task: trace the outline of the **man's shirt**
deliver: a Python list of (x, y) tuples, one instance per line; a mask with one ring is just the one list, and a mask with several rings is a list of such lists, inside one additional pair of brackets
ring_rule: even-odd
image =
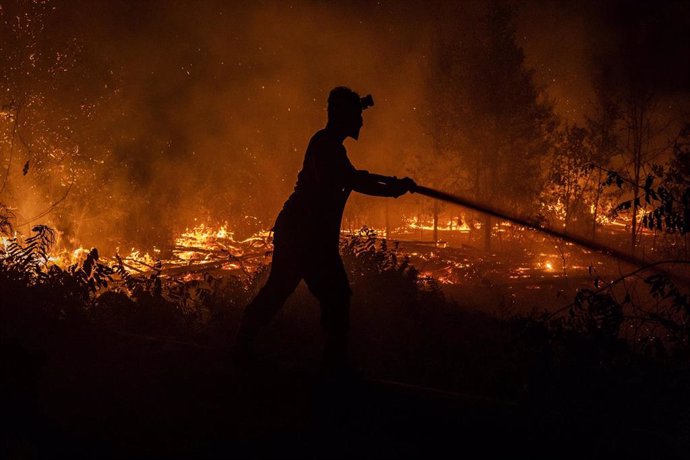
[(284, 205), (283, 209), (279, 215), (274, 228), (277, 236), (307, 243), (322, 243), (337, 250), (339, 240), (341, 220), (346, 202), (352, 190), (375, 196), (398, 196), (405, 192), (399, 187), (397, 178), (376, 175), (364, 170), (357, 170), (348, 159), (346, 149), (332, 131), (326, 128), (319, 131), (312, 137), (307, 148), (304, 161), (293, 192)]
[(322, 129), (312, 137), (307, 148), (302, 168), (298, 175), (297, 182), (293, 192), (286, 202), (276, 224), (276, 231), (300, 231), (306, 235), (337, 244), (344, 207), (352, 190), (357, 174), (367, 173), (363, 171), (357, 171), (348, 159), (345, 147), (328, 129)]

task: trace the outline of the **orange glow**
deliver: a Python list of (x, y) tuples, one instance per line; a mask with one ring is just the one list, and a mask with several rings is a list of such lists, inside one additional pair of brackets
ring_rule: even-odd
[[(217, 270), (239, 275), (251, 274), (263, 263), (270, 263), (270, 252), (272, 248), (271, 233), (263, 229), (245, 239), (235, 239), (235, 233), (226, 222), (218, 226), (199, 223), (180, 232), (175, 236), (168, 256), (163, 257), (161, 249), (155, 247), (149, 252), (133, 246), (126, 251), (118, 247), (112, 254), (100, 253), (101, 261), (107, 264), (116, 263), (116, 253), (122, 261), (125, 270), (134, 275), (140, 275), (160, 269), (161, 276), (178, 276), (182, 279), (198, 279), (205, 270)], [(420, 267), (420, 276), (432, 278), (442, 285), (460, 284), (473, 265), (470, 259), (457, 259), (464, 250), (444, 244), (426, 248), (413, 245), (407, 251), (399, 249), (401, 255), (410, 257), (414, 265)], [(512, 279), (523, 279), (548, 273), (552, 276), (559, 276), (556, 264), (553, 260), (559, 258), (558, 254), (547, 251), (538, 253), (534, 259), (522, 262), (507, 275)], [(72, 249), (65, 248), (62, 236), (58, 231), (58, 242), (50, 253), (47, 263), (64, 268), (83, 262), (91, 249), (82, 246)], [(391, 229), (393, 239), (402, 243), (404, 249), (406, 239), (415, 240), (411, 233), (419, 230), (433, 231), (433, 223), (415, 218), (403, 219), (404, 226)], [(460, 225), (446, 218), (441, 220), (438, 227), (440, 233), (465, 235), (469, 233), (470, 227), (464, 217)], [(602, 220), (603, 226), (611, 231), (618, 231), (627, 224), (625, 218)], [(0, 258), (15, 239), (21, 243), (24, 237), (15, 234), (14, 238), (0, 237)], [(510, 229), (519, 232), (525, 232), (523, 228), (515, 227), (510, 222), (497, 222), (494, 227), (498, 233)], [(382, 239), (386, 233), (385, 229), (369, 227)], [(569, 265), (569, 269), (584, 269), (578, 265)], [(347, 237), (351, 232), (341, 230), (342, 237)]]
[[(437, 226), (437, 230), (447, 232), (469, 233), (471, 229), (464, 218), (459, 226), (455, 221), (446, 219), (443, 224), (440, 220)], [(405, 228), (413, 230), (425, 230), (432, 231), (434, 230), (433, 221), (427, 221), (419, 220), (418, 217), (413, 217), (404, 219), (406, 223)]]

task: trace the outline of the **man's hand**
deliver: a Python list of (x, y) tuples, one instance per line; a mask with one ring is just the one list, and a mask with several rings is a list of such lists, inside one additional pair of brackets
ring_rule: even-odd
[(390, 185), (393, 191), (393, 196), (397, 198), (398, 197), (408, 192), (414, 192), (416, 187), (416, 183), (409, 177), (404, 178), (400, 179), (395, 178), (395, 179)]
[(417, 185), (414, 180), (408, 177), (399, 180), (404, 184), (404, 186), (407, 192), (414, 193), (417, 186)]

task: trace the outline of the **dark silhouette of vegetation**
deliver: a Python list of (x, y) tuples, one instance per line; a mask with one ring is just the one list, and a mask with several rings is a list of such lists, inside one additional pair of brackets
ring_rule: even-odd
[[(62, 270), (49, 262), (53, 231), (39, 225), (25, 242), (11, 241), (0, 257), (0, 284), (3, 294), (0, 310), (1, 351), (5, 368), (1, 398), (13, 399), (10, 407), (18, 422), (2, 441), (13, 449), (26, 444), (35, 452), (44, 452), (45, 440), (74, 453), (75, 433), (108, 433), (118, 444), (96, 437), (76, 451), (111, 449), (122, 455), (139, 455), (142, 449), (178, 449), (189, 454), (190, 439), (199, 449), (218, 442), (219, 436), (245, 446), (258, 436), (263, 447), (280, 445), (270, 424), (300, 394), (277, 369), (250, 394), (233, 383), (209, 387), (214, 378), (228, 379), (228, 343), (242, 310), (267, 275), (266, 267), (244, 277), (215, 277), (207, 273), (190, 280), (168, 278), (155, 268), (150, 273), (136, 276), (125, 270), (121, 258), (109, 265), (99, 259), (97, 250), (91, 250), (82, 262)], [(574, 449), (579, 454), (626, 452), (640, 443), (629, 433), (664, 430), (672, 436), (681, 428), (668, 426), (668, 421), (687, 416), (688, 335), (689, 313), (687, 292), (668, 278), (653, 274), (644, 278), (656, 306), (636, 305), (638, 298), (615, 291), (622, 280), (606, 283), (596, 280), (593, 288), (580, 291), (572, 304), (555, 316), (516, 316), (500, 319), (447, 301), (433, 279), (422, 277), (396, 247), (366, 228), (341, 242), (341, 251), (353, 288), (353, 354), (357, 363), (372, 377), (408, 382), (420, 388), (440, 388), (487, 397), (480, 410), (492, 423), (475, 421), (467, 430), (480, 438), (500, 434), (511, 440), (513, 451), (535, 452), (535, 442), (547, 450), (574, 438), (587, 440)], [(433, 409), (432, 395), (418, 389), (406, 395), (390, 387), (386, 397), (362, 392), (348, 403), (352, 410), (341, 416), (358, 424), (383, 423), (376, 438), (353, 434), (352, 442), (397, 448), (383, 440), (406, 433), (411, 451), (420, 453), (426, 438), (447, 447), (448, 430), (461, 426), (445, 418), (450, 411), (467, 411), (467, 404)], [(280, 353), (280, 348), (309, 340), (304, 331), (310, 297), (299, 289), (266, 345), (276, 355), (301, 360), (316, 356), (311, 345), (303, 354)], [(242, 419), (259, 408), (269, 392), (279, 395), (272, 413), (261, 417), (263, 425), (247, 428)], [(289, 423), (302, 420), (305, 436), (324, 436), (323, 414), (307, 420), (303, 409)], [(392, 419), (394, 410), (380, 406), (387, 400), (396, 407), (417, 407), (407, 429)], [(654, 447), (642, 451), (677, 452), (677, 445), (652, 437)], [(156, 435), (144, 441), (135, 438), (143, 423)], [(54, 410), (62, 404), (70, 404), (73, 409), (48, 418), (43, 410)], [(517, 403), (520, 411), (506, 415), (501, 400)], [(45, 393), (47, 384), (55, 395), (38, 404), (36, 392)], [(204, 412), (197, 404), (219, 406), (222, 412)], [(183, 430), (171, 438), (171, 423)], [(81, 395), (76, 400), (66, 388), (71, 386)], [(282, 446), (289, 451), (302, 452), (296, 445)], [(629, 324), (637, 325), (636, 333), (631, 335)], [(91, 416), (104, 421), (88, 424)]]
[[(686, 125), (680, 132), (673, 144), (672, 156), (665, 165), (649, 164), (650, 173), (642, 184), (614, 170), (605, 170), (607, 175), (603, 185), (632, 189), (634, 193), (631, 199), (620, 202), (612, 211), (613, 215), (630, 213), (631, 222), (637, 222), (634, 216), (642, 214), (640, 220), (641, 228), (649, 230), (652, 234), (665, 236), (658, 245), (655, 238), (653, 249), (677, 256), (684, 252), (687, 258), (689, 248), (686, 236), (690, 230), (690, 175), (688, 166), (690, 130)], [(636, 234), (639, 238), (639, 227)]]

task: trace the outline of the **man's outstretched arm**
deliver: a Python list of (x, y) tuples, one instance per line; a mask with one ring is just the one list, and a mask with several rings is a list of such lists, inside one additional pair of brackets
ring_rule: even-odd
[(407, 177), (400, 179), (396, 177), (386, 176), (370, 173), (364, 170), (355, 170), (352, 175), (352, 189), (358, 192), (369, 195), (388, 197), (397, 197), (408, 192), (414, 192), (416, 184), (411, 178)]

